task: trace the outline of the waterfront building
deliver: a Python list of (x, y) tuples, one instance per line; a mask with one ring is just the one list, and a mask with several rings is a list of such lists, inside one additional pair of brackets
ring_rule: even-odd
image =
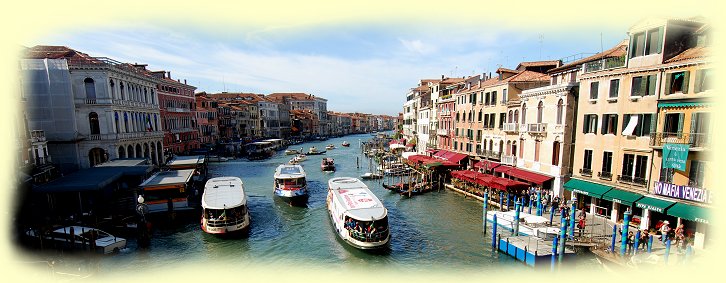
[[(623, 218), (624, 210), (632, 211), (634, 225), (640, 228), (655, 228), (661, 220), (687, 225), (686, 234), (694, 234), (697, 247), (704, 247), (710, 216), (707, 196), (709, 153), (708, 138), (710, 130), (708, 119), (711, 109), (706, 99), (714, 95), (708, 83), (711, 61), (708, 56), (708, 27), (698, 20), (688, 19), (647, 19), (629, 28), (629, 51), (621, 57), (609, 58), (584, 64), (578, 101), (576, 139), (573, 179), (564, 188), (577, 194), (579, 206), (588, 207), (590, 211), (617, 221)], [(701, 198), (686, 197), (678, 192), (685, 191)], [(667, 163), (662, 161), (668, 147)]]
[(448, 97), (444, 97), (440, 98), (437, 104), (437, 120), (438, 126), (436, 132), (438, 149), (449, 150), (454, 150), (452, 140), (454, 133), (454, 123), (453, 114), (455, 114), (455, 98), (453, 94)]
[[(157, 84), (156, 88), (159, 98), (161, 122), (162, 128), (164, 132), (164, 146), (168, 152), (176, 154), (187, 153), (193, 149), (198, 149), (200, 145), (199, 132), (197, 122), (195, 118), (194, 108), (196, 107), (194, 94), (196, 87), (187, 84), (185, 79), (183, 83), (179, 80), (175, 80), (171, 78), (171, 72), (163, 71), (152, 71), (152, 76), (157, 79)], [(136, 65), (145, 69), (145, 65)]]
[(458, 92), (452, 92), (441, 97), (447, 99), (454, 98), (455, 102), (453, 149), (457, 152), (472, 156), (476, 156), (476, 150), (481, 150), (482, 127), (482, 114), (480, 110), (478, 113), (478, 119), (474, 108), (478, 101), (481, 101), (480, 90), (482, 86), (480, 74), (464, 79), (463, 86)]
[(290, 110), (291, 120), (291, 136), (303, 137), (305, 138), (312, 137), (315, 133), (316, 130), (319, 130), (319, 120), (316, 118), (319, 117), (309, 110)]
[(450, 97), (464, 80), (463, 78), (450, 78), (442, 76), (440, 80), (427, 80), (426, 85), (429, 91), (421, 92), (420, 101), (417, 117), (417, 135), (418, 145), (416, 149), (419, 154), (424, 154), (428, 151), (435, 151), (438, 147), (438, 137), (437, 133), (438, 125), (437, 104), (440, 97)]
[(195, 94), (195, 101), (196, 105), (195, 110), (196, 123), (198, 127), (200, 143), (209, 148), (213, 147), (217, 140), (219, 133), (217, 122), (217, 102), (209, 98), (205, 92)]
[(314, 135), (330, 135), (331, 127), (327, 114), (328, 113), (327, 106), (327, 99), (321, 98), (311, 94), (303, 93), (292, 93), (272, 93), (266, 96), (271, 100), (287, 104), (290, 110), (308, 110), (315, 114), (317, 117), (318, 122), (317, 127), (314, 131)]
[(21, 62), (21, 67), (27, 80), (23, 82), (24, 91), (28, 98), (29, 126), (34, 129), (43, 130), (48, 142), (48, 148), (61, 169), (66, 172), (89, 167), (117, 158), (148, 158), (154, 165), (163, 162), (163, 134), (160, 124), (159, 102), (156, 90), (157, 81), (145, 71), (133, 65), (123, 63), (104, 57), (94, 57), (63, 46), (35, 46), (27, 50)]

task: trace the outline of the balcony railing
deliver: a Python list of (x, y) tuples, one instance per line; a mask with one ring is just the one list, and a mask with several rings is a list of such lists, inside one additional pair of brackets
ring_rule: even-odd
[(517, 162), (517, 157), (513, 155), (509, 155), (507, 156), (502, 156), (501, 160), (503, 164), (509, 165), (516, 166)]
[(581, 168), (579, 171), (580, 175), (585, 176), (591, 177), (592, 175), (592, 169), (585, 168)]
[(512, 133), (518, 133), (519, 129), (519, 124), (517, 123), (504, 123), (503, 127), (503, 131), (505, 132)]
[(476, 151), (476, 154), (482, 157), (494, 159), (498, 159), (497, 160), (501, 159), (502, 155), (502, 153), (497, 151), (487, 150), (481, 150), (481, 149)]
[(437, 129), (436, 132), (437, 135), (442, 136), (449, 136), (450, 134), (449, 135), (449, 130), (443, 129)]
[(128, 139), (151, 138), (163, 138), (164, 134), (162, 131), (153, 131), (151, 132), (139, 132), (121, 133), (99, 134), (92, 134), (87, 137), (88, 140), (121, 140)]
[(620, 57), (615, 57), (607, 58), (592, 62), (586, 63), (584, 65), (584, 71), (585, 73), (611, 69), (615, 68), (624, 67), (625, 65), (625, 55)]
[(45, 142), (46, 140), (46, 138), (43, 130), (34, 130), (32, 131), (31, 132), (31, 141), (32, 143), (41, 142)]
[(650, 145), (656, 147), (662, 147), (665, 143), (680, 144), (688, 144), (692, 147), (709, 147), (710, 143), (710, 136), (706, 133), (675, 133), (662, 132), (658, 133), (650, 133)]
[(627, 176), (618, 175), (617, 180), (619, 181), (618, 182), (636, 185), (639, 186), (644, 187), (646, 186), (647, 182), (644, 178), (639, 177)]
[(542, 134), (546, 133), (547, 123), (537, 123), (533, 124), (527, 124), (527, 131), (528, 133), (537, 134)]
[(612, 180), (612, 173), (610, 172), (598, 172), (597, 176), (601, 179), (604, 180)]

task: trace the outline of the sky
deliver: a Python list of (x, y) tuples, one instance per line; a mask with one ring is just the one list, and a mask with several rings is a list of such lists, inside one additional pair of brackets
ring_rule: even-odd
[(148, 64), (148, 69), (171, 71), (172, 78), (184, 80), (196, 87), (198, 92), (249, 92), (265, 94), (276, 92), (304, 92), (328, 99), (328, 109), (334, 111), (397, 115), (402, 109), (406, 94), (410, 88), (416, 87), (420, 79), (447, 77), (458, 77), (493, 72), (500, 66), (514, 69), (521, 61), (552, 60), (583, 53), (592, 54), (611, 47), (626, 37), (627, 28), (634, 23), (628, 22), (601, 28), (538, 28), (534, 25), (527, 29), (506, 27), (492, 23), (483, 22), (477, 23), (428, 24), (424, 22), (404, 23), (345, 23), (309, 25), (284, 24), (216, 26), (200, 26), (158, 22), (139, 22), (132, 24), (106, 26), (78, 27), (44, 35), (23, 43), (27, 47), (38, 45), (64, 45), (93, 56), (110, 58), (123, 62)]

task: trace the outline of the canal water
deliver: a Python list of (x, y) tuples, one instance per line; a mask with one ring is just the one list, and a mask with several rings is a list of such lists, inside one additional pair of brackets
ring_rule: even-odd
[[(469, 271), (498, 273), (513, 269), (524, 271), (533, 270), (508, 256), (493, 251), (491, 247), (491, 223), (485, 236), (482, 232), (482, 203), (447, 190), (436, 191), (408, 198), (385, 190), (379, 180), (364, 181), (388, 210), (391, 238), (388, 250), (372, 253), (351, 248), (336, 236), (327, 214), (325, 202), (328, 180), (333, 177), (358, 177), (369, 170), (369, 161), (360, 153), (360, 143), (369, 139), (371, 135), (353, 135), (319, 142), (309, 142), (289, 147), (308, 149), (311, 145), (323, 150), (327, 144), (334, 144), (336, 149), (328, 150), (326, 154), (309, 156), (302, 164), (307, 174), (310, 196), (306, 207), (292, 207), (272, 195), (273, 173), (277, 166), (288, 161), (292, 156), (279, 152), (270, 159), (257, 161), (241, 159), (209, 164), (210, 177), (237, 176), (244, 181), (252, 222), (249, 235), (238, 239), (224, 239), (201, 232), (198, 217), (173, 228), (159, 228), (154, 230), (150, 249), (137, 249), (134, 239), (130, 239), (128, 247), (119, 254), (94, 258), (93, 268), (97, 274), (122, 274), (179, 265), (250, 264), (285, 266), (351, 267), (369, 269), (387, 268), (415, 272), (421, 270)], [(332, 173), (321, 173), (320, 162), (324, 156), (335, 159), (336, 171)], [(582, 268), (598, 268), (590, 256), (577, 265)], [(343, 141), (351, 142), (351, 147), (341, 147)]]

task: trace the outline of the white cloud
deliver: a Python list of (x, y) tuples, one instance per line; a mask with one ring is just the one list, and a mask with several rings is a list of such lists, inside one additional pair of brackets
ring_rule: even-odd
[(414, 52), (422, 55), (429, 54), (435, 52), (437, 48), (434, 46), (429, 44), (425, 44), (420, 40), (419, 39), (413, 40), (399, 39), (399, 42), (403, 45), (405, 49), (411, 52)]

